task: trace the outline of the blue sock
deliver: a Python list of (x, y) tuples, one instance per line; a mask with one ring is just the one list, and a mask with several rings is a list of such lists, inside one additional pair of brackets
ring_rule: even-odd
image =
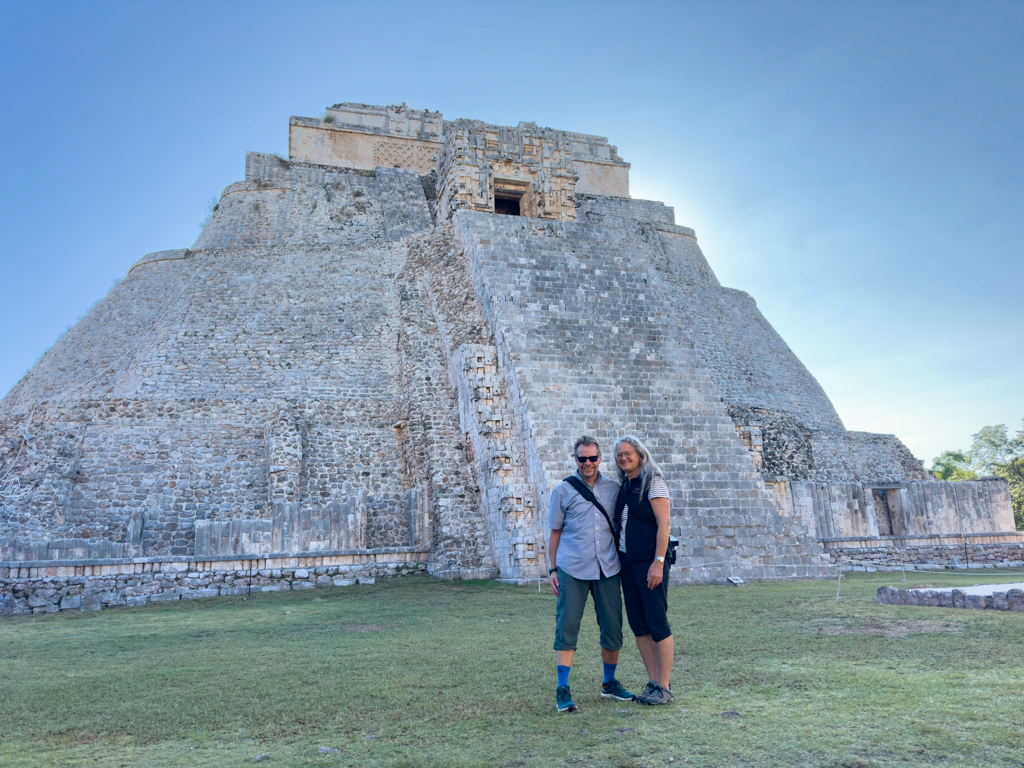
[(568, 685), (568, 680), (571, 669), (571, 667), (567, 666), (557, 665), (558, 687), (563, 687)]
[(604, 682), (606, 683), (610, 682), (615, 679), (615, 672), (618, 664), (603, 663), (604, 669)]

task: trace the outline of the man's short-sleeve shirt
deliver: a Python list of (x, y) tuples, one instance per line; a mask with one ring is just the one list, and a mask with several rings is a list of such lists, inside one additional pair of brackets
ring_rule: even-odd
[[(563, 481), (552, 491), (549, 515), (549, 525), (552, 530), (562, 529), (556, 555), (556, 565), (577, 580), (596, 580), (603, 576), (612, 576), (620, 572), (620, 564), (615, 548), (614, 535), (605, 517), (597, 507), (585, 499), (568, 482)], [(613, 515), (619, 487), (615, 481), (599, 474), (598, 481), (591, 489), (594, 495), (611, 517)]]

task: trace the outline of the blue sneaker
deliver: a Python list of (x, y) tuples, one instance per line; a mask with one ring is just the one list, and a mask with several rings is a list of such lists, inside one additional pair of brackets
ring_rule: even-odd
[(616, 678), (609, 682), (603, 683), (601, 697), (612, 698), (621, 701), (632, 701), (636, 700), (636, 696), (624, 688)]
[(579, 710), (571, 696), (569, 685), (556, 688), (556, 705), (558, 712), (574, 712)]

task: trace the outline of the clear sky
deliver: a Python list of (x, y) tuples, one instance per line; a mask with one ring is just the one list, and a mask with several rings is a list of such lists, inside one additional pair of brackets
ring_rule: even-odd
[(245, 150), (286, 153), (289, 115), (320, 116), (332, 102), (397, 103), (510, 126), (522, 121), (607, 136), (631, 166), (631, 193), (675, 206), (677, 223), (692, 227), (722, 284), (747, 291), (829, 394), (849, 429), (895, 433), (925, 462), (946, 448), (967, 448), (973, 431), (1000, 422), (1018, 430), (1024, 417), (1024, 340), (1021, 301), (1024, 277), (1024, 2), (930, 0), (813, 2), (414, 2), (28, 2), (0, 2), (0, 132), (8, 169), (0, 200), (0, 395), (16, 382), (46, 348), (145, 253), (192, 245), (212, 197), (243, 176)]

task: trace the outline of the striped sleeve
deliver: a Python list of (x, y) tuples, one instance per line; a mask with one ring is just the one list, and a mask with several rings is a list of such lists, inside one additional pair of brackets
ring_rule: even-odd
[(670, 495), (668, 487), (663, 477), (659, 475), (655, 475), (652, 479), (650, 489), (648, 495), (648, 499), (661, 498), (669, 498)]

